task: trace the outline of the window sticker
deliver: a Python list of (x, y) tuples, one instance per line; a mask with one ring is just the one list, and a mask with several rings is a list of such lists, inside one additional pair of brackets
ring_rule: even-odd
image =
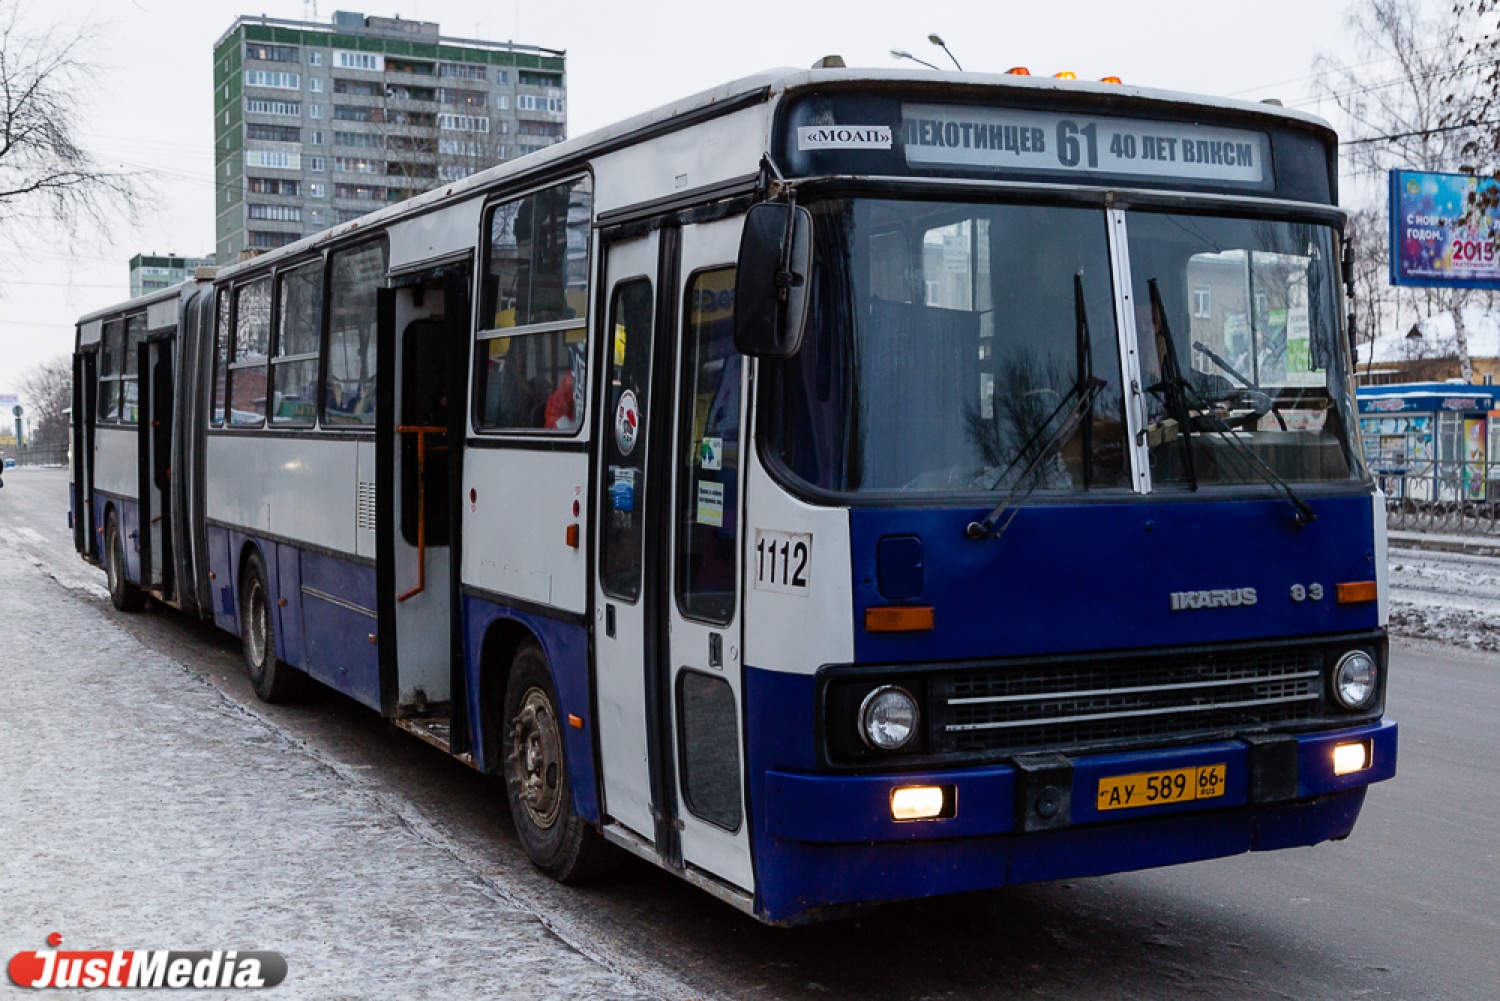
[(724, 523), (724, 484), (701, 481), (698, 485), (697, 500), (697, 523), (721, 528)]
[(626, 467), (614, 469), (611, 490), (611, 504), (616, 511), (625, 512), (634, 512), (638, 469)]
[(637, 442), (639, 433), (639, 411), (637, 399), (633, 390), (627, 389), (622, 394), (616, 409), (614, 424), (615, 439), (618, 450), (622, 456), (629, 456), (633, 451)]
[(705, 471), (722, 471), (723, 439), (719, 437), (704, 437), (701, 442), (699, 448), (700, 468)]

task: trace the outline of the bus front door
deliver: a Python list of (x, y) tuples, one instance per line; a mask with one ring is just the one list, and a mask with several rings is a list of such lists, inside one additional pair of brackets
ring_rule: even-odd
[(734, 267), (742, 224), (740, 218), (682, 227), (677, 305), (676, 409), (672, 431), (669, 566), (664, 577), (672, 592), (665, 599), (669, 617), (669, 711), (672, 724), (683, 857), (687, 863), (749, 893), (754, 886), (744, 795), (741, 555), (744, 551), (742, 505), (742, 440), (745, 366), (733, 343)]
[(744, 805), (741, 726), (740, 459), (743, 367), (732, 346), (733, 267), (740, 224), (732, 221), (658, 230), (608, 248), (603, 409), (597, 485), (596, 690), (605, 808), (608, 819), (652, 846), (663, 863), (704, 873), (749, 893), (754, 886)]

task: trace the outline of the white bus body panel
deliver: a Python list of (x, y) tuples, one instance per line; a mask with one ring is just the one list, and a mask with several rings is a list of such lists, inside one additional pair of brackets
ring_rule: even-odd
[(80, 349), (90, 345), (97, 344), (101, 341), (103, 322), (102, 318), (78, 324), (78, 345)]
[(665, 197), (677, 191), (700, 188), (754, 173), (768, 145), (770, 105), (750, 108), (599, 157), (594, 162), (596, 214)]
[(356, 552), (356, 450), (367, 443), (347, 440), (319, 440), (307, 437), (289, 438), (266, 435), (220, 435), (209, 433), (207, 443), (205, 516), (211, 520), (253, 533), (268, 534), (342, 553)]
[(442, 209), (403, 220), (386, 231), (389, 239), (389, 269), (394, 272), (408, 269), (423, 262), (449, 257), (455, 254), (473, 250), (480, 223), (481, 198), (471, 198)]
[[(586, 611), (588, 534), (585, 519), (573, 516), (573, 504), (587, 504), (588, 457), (585, 453), (498, 449), (469, 449), (464, 460), (462, 581), (501, 595), (581, 614)], [(567, 546), (568, 527), (579, 524), (579, 547)]]
[[(760, 462), (758, 448), (748, 448), (745, 506), (744, 567), (745, 604), (744, 661), (749, 668), (812, 676), (821, 665), (853, 662), (855, 627), (850, 585), (852, 570), (848, 509), (814, 507), (792, 496), (771, 478)], [(809, 534), (810, 552), (806, 572), (808, 585), (804, 596), (756, 587), (756, 536), (761, 531)]]
[(169, 299), (148, 304), (146, 321), (148, 333), (169, 327), (176, 328), (181, 302), (180, 296)]
[(95, 451), (94, 490), (134, 499), (139, 491), (138, 447), (138, 426), (134, 424), (98, 425), (95, 435)]

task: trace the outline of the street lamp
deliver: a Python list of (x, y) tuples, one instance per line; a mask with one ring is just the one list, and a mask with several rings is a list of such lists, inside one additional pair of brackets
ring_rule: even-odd
[(938, 34), (929, 34), (928, 38), (931, 43), (942, 48), (959, 71), (963, 71), (961, 66), (946, 45), (943, 39)]
[(904, 59), (918, 63), (924, 66), (936, 70), (940, 69), (935, 65), (920, 59), (905, 50), (895, 49), (891, 49), (890, 53), (892, 57), (899, 60)]

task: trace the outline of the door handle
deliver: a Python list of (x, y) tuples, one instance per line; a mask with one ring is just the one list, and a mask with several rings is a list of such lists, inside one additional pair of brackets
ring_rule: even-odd
[(723, 646), (722, 635), (717, 632), (709, 632), (709, 666), (715, 668), (723, 668)]
[(605, 609), (605, 632), (607, 637), (614, 638), (616, 633), (616, 622), (615, 605), (606, 602)]

